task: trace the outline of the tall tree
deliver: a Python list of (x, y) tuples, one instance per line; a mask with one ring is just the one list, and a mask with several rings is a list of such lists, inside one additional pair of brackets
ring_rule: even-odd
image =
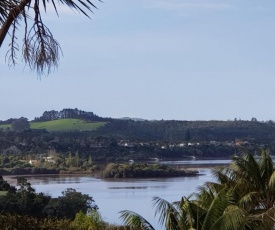
[(78, 150), (77, 150), (75, 154), (74, 161), (75, 159), (75, 166), (78, 167), (79, 167), (80, 160)]
[(62, 192), (62, 196), (60, 196), (57, 198), (52, 198), (49, 203), (44, 209), (44, 212), (51, 217), (64, 218), (68, 218), (73, 219), (77, 213), (81, 211), (85, 213), (87, 213), (87, 211), (92, 210), (96, 211), (98, 208), (95, 204), (93, 198), (86, 194), (81, 194), (83, 193), (77, 192), (75, 189), (69, 188), (68, 189)]
[(11, 123), (11, 129), (14, 131), (21, 131), (27, 129), (31, 128), (30, 127), (30, 124), (27, 118), (21, 117), (21, 118), (16, 120)]
[(185, 141), (187, 141), (187, 142), (191, 140), (191, 135), (189, 129), (187, 129), (185, 133)]
[(46, 26), (42, 17), (41, 11), (45, 11), (51, 4), (54, 8), (58, 16), (59, 7), (63, 5), (76, 10), (88, 17), (88, 12), (92, 12), (92, 8), (97, 8), (90, 0), (0, 0), (0, 47), (2, 47), (3, 42), (9, 33), (11, 38), (9, 45), (10, 48), (7, 54), (9, 65), (15, 65), (17, 58), (17, 51), (20, 50), (19, 45), (17, 42), (17, 32), (20, 22), (24, 27), (22, 52), (24, 61), (31, 69), (36, 71), (40, 75), (51, 72), (51, 70), (58, 67), (61, 48), (58, 42), (54, 37), (49, 28)]

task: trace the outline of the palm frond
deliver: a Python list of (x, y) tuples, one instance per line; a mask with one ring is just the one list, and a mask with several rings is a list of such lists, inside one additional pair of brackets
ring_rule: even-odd
[(271, 158), (267, 149), (263, 149), (261, 152), (261, 158), (259, 162), (259, 167), (261, 174), (262, 179), (263, 179), (266, 183), (268, 179), (272, 174), (274, 170), (273, 163), (273, 162)]
[(166, 229), (176, 230), (179, 230), (179, 220), (180, 220), (179, 216), (179, 212), (176, 207), (178, 207), (177, 206), (161, 198), (157, 197), (153, 197), (153, 206), (155, 206), (155, 216), (159, 214), (159, 223), (163, 226), (165, 223)]
[(245, 226), (247, 222), (246, 218), (246, 212), (242, 209), (237, 206), (233, 205), (229, 205), (225, 210), (223, 214), (218, 218), (216, 222), (212, 225), (210, 230), (214, 230), (218, 229), (229, 230), (235, 229), (242, 230), (246, 229)]
[(119, 211), (120, 215), (119, 219), (121, 219), (125, 225), (131, 226), (133, 228), (137, 230), (155, 230), (153, 226), (144, 218), (140, 215), (134, 212), (126, 210), (122, 210), (124, 211)]
[[(97, 8), (90, 0), (72, 0), (59, 0), (59, 2), (63, 4), (80, 12), (86, 16), (89, 17), (85, 10), (92, 12), (92, 8), (98, 9)], [(55, 9), (57, 13), (57, 8), (55, 7), (54, 0), (51, 0), (55, 8)], [(97, 0), (100, 1), (102, 0)]]
[(197, 202), (204, 208), (208, 208), (211, 204), (216, 195), (225, 187), (225, 185), (217, 183), (211, 182), (206, 182), (203, 186), (199, 187), (199, 191), (197, 195)]
[(255, 208), (255, 201), (259, 199), (260, 197), (259, 193), (257, 192), (250, 192), (246, 194), (241, 197), (238, 203), (240, 207), (244, 208), (244, 209), (248, 210), (252, 208)]
[(233, 173), (235, 181), (236, 180), (241, 179), (243, 183), (243, 181), (245, 181), (244, 185), (247, 184), (250, 188), (252, 187), (256, 188), (263, 187), (263, 181), (261, 180), (261, 176), (258, 163), (257, 163), (255, 159), (247, 150), (243, 150), (242, 155), (241, 157), (233, 158), (233, 160), (229, 167), (235, 173)]
[(182, 227), (184, 230), (197, 229), (201, 229), (201, 226), (203, 221), (205, 217), (207, 212), (207, 208), (205, 208), (201, 207), (199, 203), (196, 200), (192, 201), (185, 197), (183, 197), (181, 201), (181, 219)]
[(274, 191), (275, 191), (275, 172), (274, 170), (270, 177), (268, 183), (269, 190)]
[(227, 206), (229, 205), (227, 193), (227, 188), (225, 187), (224, 189), (219, 192), (213, 200), (207, 211), (207, 213), (204, 219), (203, 224), (201, 230), (209, 230), (220, 216), (222, 216), (223, 213)]
[(229, 172), (228, 168), (221, 167), (217, 167), (217, 168), (212, 169), (212, 175), (215, 180), (220, 183), (225, 184), (229, 184), (231, 181), (230, 174), (230, 170)]

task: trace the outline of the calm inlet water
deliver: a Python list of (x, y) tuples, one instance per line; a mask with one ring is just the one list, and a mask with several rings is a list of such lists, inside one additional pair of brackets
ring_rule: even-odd
[(154, 218), (154, 210), (152, 204), (152, 198), (156, 196), (163, 198), (170, 202), (176, 201), (180, 200), (182, 196), (187, 196), (195, 192), (199, 185), (203, 184), (207, 181), (213, 180), (211, 174), (211, 168), (220, 165), (228, 164), (229, 160), (213, 160), (197, 161), (179, 161), (159, 162), (172, 165), (176, 167), (195, 168), (203, 175), (191, 177), (147, 179), (125, 179), (107, 180), (99, 179), (89, 176), (53, 176), (41, 177), (37, 176), (33, 177), (28, 177), (28, 179), (37, 192), (43, 192), (55, 197), (61, 195), (61, 192), (68, 188), (73, 188), (83, 193), (91, 195), (94, 199), (99, 207), (99, 210), (105, 220), (110, 223), (121, 223), (119, 219), (119, 211), (126, 210), (130, 210), (139, 213), (155, 226), (158, 226), (156, 218)]

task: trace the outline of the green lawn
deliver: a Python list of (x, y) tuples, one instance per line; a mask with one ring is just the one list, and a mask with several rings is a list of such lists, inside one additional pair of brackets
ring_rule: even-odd
[[(33, 129), (45, 129), (48, 131), (91, 131), (95, 130), (100, 127), (105, 125), (107, 123), (105, 122), (86, 122), (82, 120), (76, 119), (60, 119), (58, 120), (49, 121), (43, 122), (30, 122), (30, 128)], [(1, 128), (5, 129), (11, 125), (0, 125), (0, 130)]]

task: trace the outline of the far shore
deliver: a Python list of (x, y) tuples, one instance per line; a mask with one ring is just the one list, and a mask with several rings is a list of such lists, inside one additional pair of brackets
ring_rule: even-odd
[[(96, 178), (108, 180), (112, 179), (128, 179), (126, 178), (104, 178), (98, 175), (100, 174), (97, 173), (64, 173), (60, 174), (35, 174), (17, 175), (3, 175), (3, 179), (7, 181), (10, 185), (16, 186), (17, 182), (17, 178), (22, 177), (26, 178), (31, 184), (35, 184), (35, 183), (40, 181), (39, 178), (40, 177), (55, 177), (62, 176), (66, 177), (75, 176), (79, 177), (84, 176), (91, 176)], [(191, 172), (193, 171), (197, 171), (198, 168), (188, 168), (187, 172), (190, 172), (190, 175), (189, 173), (183, 176), (179, 176), (181, 177), (200, 176), (204, 174), (199, 173), (195, 174)], [(133, 179), (135, 178), (131, 178), (129, 179)], [(140, 178), (143, 179), (145, 178)]]
[[(17, 184), (17, 178), (19, 177), (23, 177), (27, 179), (31, 184), (39, 181), (39, 177), (45, 177), (64, 176), (69, 176), (67, 177), (74, 176), (88, 176), (86, 175), (92, 176), (96, 178), (100, 178), (105, 179), (101, 177), (101, 171), (91, 172), (87, 172), (83, 171), (85, 172), (73, 172), (54, 174), (34, 174), (14, 175), (2, 175), (4, 179), (5, 180), (10, 184), (14, 186)], [(185, 171), (196, 171), (206, 169), (213, 168), (213, 164), (196, 164), (188, 165), (187, 163)], [(198, 174), (188, 175), (185, 176), (199, 176), (203, 174), (199, 173)], [(223, 164), (219, 165), (215, 165), (215, 167), (221, 167), (226, 166), (226, 164)]]
[(17, 175), (3, 175), (3, 179), (5, 180), (11, 185), (15, 186), (17, 183), (17, 178), (22, 177), (26, 178), (28, 181), (29, 182), (32, 184), (32, 182), (39, 181), (38, 177), (44, 177), (61, 176), (80, 176), (91, 175), (95, 177), (97, 177), (97, 176), (89, 172), (90, 173), (86, 172), (88, 173), (71, 173), (53, 174), (35, 174)]

